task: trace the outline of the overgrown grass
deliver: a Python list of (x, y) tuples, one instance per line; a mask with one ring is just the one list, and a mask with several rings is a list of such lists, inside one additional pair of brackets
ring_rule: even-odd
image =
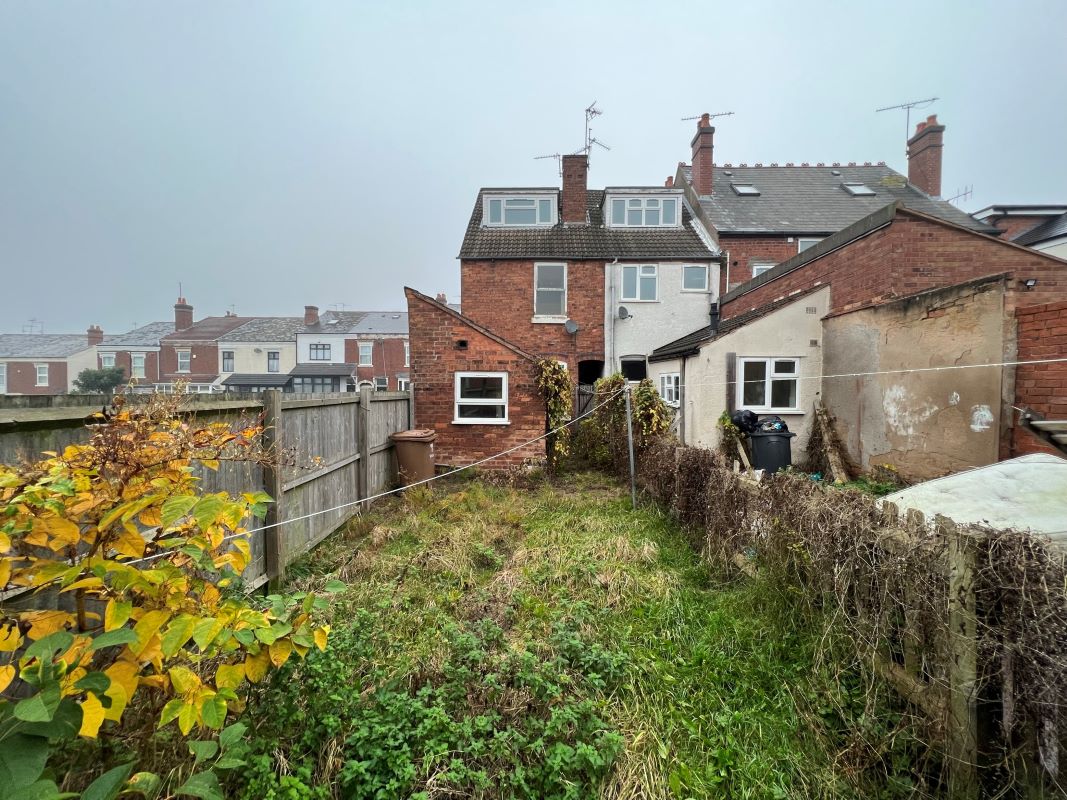
[(251, 798), (657, 798), (904, 797), (908, 786), (843, 772), (835, 761), (847, 746), (842, 714), (861, 713), (863, 699), (850, 697), (847, 678), (815, 668), (818, 643), (792, 616), (773, 588), (758, 581), (721, 581), (711, 574), (674, 523), (653, 506), (630, 511), (628, 495), (603, 476), (581, 473), (516, 489), (471, 479), (437, 492), (421, 488), (377, 508), (344, 536), (335, 536), (296, 567), (295, 588), (311, 588), (337, 577), (350, 585), (334, 606), (330, 649), (283, 669), (248, 707), (255, 755), (238, 791)]

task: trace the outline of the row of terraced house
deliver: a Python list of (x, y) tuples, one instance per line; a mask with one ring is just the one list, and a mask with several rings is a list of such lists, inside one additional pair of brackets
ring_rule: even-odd
[[(437, 461), (457, 465), (517, 447), (545, 432), (545, 411), (536, 386), (536, 361), (546, 357), (566, 364), (578, 396), (598, 378), (618, 371), (632, 381), (650, 378), (676, 413), (676, 433), (687, 444), (715, 447), (722, 413), (742, 409), (781, 417), (797, 435), (793, 452), (804, 452), (817, 403), (829, 407), (851, 460), (862, 469), (888, 463), (915, 480), (1050, 447), (1020, 427), (1020, 415), (1067, 415), (1067, 365), (1055, 358), (1067, 354), (1067, 263), (1061, 258), (1067, 237), (1067, 206), (995, 206), (971, 216), (940, 197), (945, 127), (933, 116), (921, 122), (908, 142), (907, 176), (881, 163), (718, 164), (713, 160), (715, 129), (704, 114), (690, 143), (692, 157), (661, 184), (589, 188), (587, 155), (562, 157), (562, 186), (482, 188), (476, 196), (459, 254), (462, 313), (414, 289), (407, 288), (416, 424), (437, 431)], [(543, 455), (543, 444), (536, 442), (492, 463), (500, 467)]]
[(258, 392), (269, 389), (298, 393), (346, 392), (368, 386), (381, 391), (408, 390), (410, 380), (407, 312), (326, 311), (320, 314), (317, 306), (305, 306), (303, 316), (242, 316), (230, 313), (194, 320), (194, 308), (181, 297), (174, 306), (173, 321), (149, 323), (122, 334), (108, 335), (94, 324), (82, 335), (24, 333), (0, 335), (0, 395), (55, 395), (71, 392), (81, 371), (117, 367), (123, 371), (129, 391)]

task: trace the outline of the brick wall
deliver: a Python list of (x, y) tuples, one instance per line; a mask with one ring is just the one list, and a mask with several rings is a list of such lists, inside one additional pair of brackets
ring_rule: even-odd
[(405, 338), (395, 338), (371, 339), (345, 339), (345, 362), (359, 364), (359, 343), (373, 342), (374, 346), (373, 353), (373, 366), (356, 368), (356, 382), (368, 381), (373, 382), (375, 378), (385, 376), (388, 380), (388, 390), (393, 391), (397, 389), (398, 374), (410, 375), (410, 368), (405, 365)]
[(1021, 296), (1027, 304), (1058, 300), (1067, 295), (1067, 263), (996, 239), (932, 221), (901, 209), (890, 225), (726, 302), (721, 308), (722, 319), (726, 320), (796, 291), (806, 289), (820, 281), (831, 286), (831, 313), (846, 311), (881, 301), (957, 284), (988, 275), (1008, 272), (1014, 289), (1022, 279), (1034, 278), (1039, 281), (1034, 290), (1028, 292), (1010, 291), (1008, 314), (1014, 313), (1014, 298)]
[(720, 270), (720, 296), (738, 285), (752, 278), (752, 261), (767, 261), (778, 264), (796, 255), (798, 251), (798, 244), (795, 237), (780, 236), (776, 237), (741, 237), (722, 235), (719, 239), (720, 248), (729, 253), (729, 286), (727, 286), (727, 269)]
[[(136, 382), (140, 384), (150, 384), (159, 381), (159, 352), (131, 351), (115, 351), (115, 366), (122, 368), (127, 381), (132, 374), (132, 352), (144, 352), (145, 358), (145, 378)], [(99, 354), (98, 356), (98, 366), (102, 366)]]
[[(160, 381), (169, 381), (212, 382), (219, 374), (219, 360), (217, 344), (213, 341), (185, 344), (178, 342), (168, 342), (162, 345), (160, 353)], [(177, 372), (177, 350), (191, 350), (190, 373)]]
[(604, 356), (604, 261), (567, 261), (567, 313), (581, 328), (575, 337), (567, 334), (562, 323), (533, 323), (534, 295), (534, 261), (479, 261), (463, 260), (461, 267), (461, 293), (463, 314), (529, 353), (564, 360), (572, 367), (571, 373), (576, 375), (575, 363), (584, 360), (602, 360)]
[(1000, 218), (993, 223), (996, 228), (1004, 232), (1003, 239), (1010, 240), (1035, 227), (1049, 218), (1042, 216), (1011, 216)]
[[(68, 390), (68, 372), (66, 362), (43, 359), (35, 361), (27, 361), (5, 360), (7, 366), (6, 375), (6, 390), (8, 394), (46, 395), (65, 394)], [(45, 364), (49, 365), (49, 382), (47, 386), (36, 386), (36, 364)]]
[[(438, 433), (435, 448), (438, 465), (459, 466), (502, 451), (543, 434), (545, 430), (545, 408), (537, 390), (535, 365), (530, 359), (509, 348), (423, 296), (408, 289), (409, 331), (411, 343), (411, 373), (414, 384), (415, 420), (417, 428), (433, 428)], [(454, 424), (454, 374), (461, 371), (508, 372), (509, 425)], [(526, 458), (545, 456), (543, 441), (486, 464), (484, 468), (499, 469), (519, 464)]]
[[(1067, 357), (1067, 301), (1020, 307), (1016, 314), (1017, 325), (1018, 361)], [(1016, 390), (1015, 405), (1029, 408), (1051, 419), (1067, 419), (1067, 363), (1021, 365), (1016, 369), (1015, 384)], [(1017, 425), (1014, 430), (1012, 455), (1040, 452), (1059, 452)]]

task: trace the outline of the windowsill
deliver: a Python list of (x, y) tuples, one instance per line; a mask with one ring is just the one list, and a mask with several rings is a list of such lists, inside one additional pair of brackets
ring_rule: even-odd
[(570, 318), (567, 316), (540, 316), (536, 315), (531, 318), (531, 323), (538, 324), (563, 324)]
[(737, 410), (747, 410), (757, 414), (781, 414), (802, 415), (804, 412), (799, 408), (763, 408), (757, 407), (739, 406)]
[(705, 294), (710, 293), (710, 290), (706, 288), (704, 289), (688, 289), (682, 288), (680, 293)]
[(658, 298), (651, 300), (646, 300), (632, 299), (623, 298), (618, 302), (633, 303), (656, 303), (660, 302)]
[(504, 425), (510, 425), (510, 420), (482, 420), (460, 419), (454, 419), (451, 424), (464, 425), (495, 425), (499, 426)]

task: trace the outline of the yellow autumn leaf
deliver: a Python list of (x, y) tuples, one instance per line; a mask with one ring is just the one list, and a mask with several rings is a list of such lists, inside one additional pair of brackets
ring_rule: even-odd
[(155, 610), (144, 613), (133, 629), (139, 640), (129, 646), (134, 655), (140, 656), (160, 628), (171, 616), (171, 612), (164, 610)]
[(315, 644), (320, 651), (325, 651), (327, 646), (328, 636), (331, 627), (327, 625), (315, 630), (313, 635)]
[(173, 688), (176, 694), (186, 695), (197, 689), (201, 686), (200, 678), (188, 668), (178, 666), (170, 669), (168, 674)]
[(35, 641), (62, 629), (73, 623), (75, 619), (73, 615), (62, 611), (52, 610), (50, 611), (38, 611), (24, 612), (19, 616), (24, 622), (28, 622), (31, 626), (27, 634), (28, 638)]
[(107, 604), (104, 615), (104, 631), (110, 631), (115, 630), (123, 626), (128, 620), (131, 614), (133, 606), (131, 602), (126, 602), (115, 599), (111, 599)]
[(52, 540), (49, 545), (55, 551), (78, 543), (81, 537), (81, 531), (78, 525), (71, 521), (60, 517), (51, 517), (44, 520), (45, 526)]
[(288, 659), (292, 651), (292, 644), (290, 640), (286, 639), (280, 639), (269, 646), (269, 657), (274, 666), (279, 667), (283, 665)]
[(221, 664), (216, 671), (215, 684), (218, 689), (228, 688), (229, 689), (236, 689), (245, 678), (245, 666), (242, 662), (237, 664)]
[(162, 522), (160, 506), (150, 506), (142, 511), (139, 516), (139, 520), (141, 524), (147, 527), (158, 527)]
[(12, 560), (8, 558), (0, 558), (0, 589), (6, 587), (10, 580), (12, 569)]
[(0, 692), (3, 692), (8, 687), (15, 676), (15, 667), (9, 664), (4, 666), (0, 667)]
[(82, 712), (82, 721), (79, 735), (90, 738), (96, 738), (100, 727), (106, 716), (106, 712), (100, 700), (93, 693), (88, 693), (80, 705)]
[(270, 663), (270, 659), (268, 654), (266, 648), (262, 648), (257, 654), (247, 656), (245, 662), (245, 673), (248, 679), (254, 683), (258, 682), (264, 678), (268, 670)]
[(140, 679), (140, 685), (149, 686), (162, 690), (166, 690), (167, 686), (167, 681), (164, 675), (148, 675), (150, 676), (145, 676)]
[(34, 518), (32, 522), (32, 528), (30, 532), (23, 537), (23, 541), (28, 544), (37, 547), (45, 547), (48, 543), (48, 529), (44, 521), (38, 518)]
[(138, 529), (131, 523), (125, 523), (116, 532), (116, 538), (112, 540), (111, 545), (118, 553), (134, 558), (139, 558), (143, 556), (147, 544)]
[(18, 627), (15, 625), (11, 625), (5, 628), (0, 626), (0, 652), (12, 652), (18, 649), (22, 641)]
[(137, 665), (127, 661), (118, 661), (103, 671), (112, 680), (105, 695), (111, 699), (111, 704), (106, 713), (105, 718), (112, 721), (119, 721), (125, 708), (135, 692), (139, 683)]
[(10, 538), (6, 533), (0, 532), (0, 552), (8, 552), (11, 548), (11, 542)]
[(214, 471), (218, 470), (220, 464), (219, 460), (211, 459), (200, 460), (200, 464), (205, 467)]
[(201, 602), (204, 607), (208, 609), (212, 609), (216, 608), (221, 596), (220, 592), (211, 584), (207, 584), (204, 589), (201, 598)]
[(101, 578), (94, 576), (89, 576), (91, 577), (84, 578), (73, 583), (61, 590), (63, 593), (80, 589), (93, 588), (97, 588), (102, 586), (103, 582)]
[(180, 731), (184, 735), (188, 734), (197, 720), (198, 716), (198, 711), (195, 705), (191, 703), (187, 703), (181, 707), (178, 717), (178, 723)]

